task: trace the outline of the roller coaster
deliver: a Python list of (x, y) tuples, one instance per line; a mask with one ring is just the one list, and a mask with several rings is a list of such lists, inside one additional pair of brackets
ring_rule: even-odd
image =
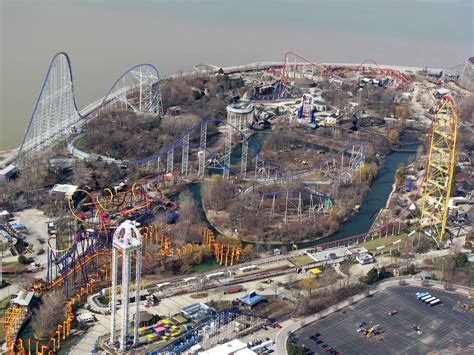
[[(68, 200), (69, 209), (78, 222), (92, 230), (80, 229), (68, 242), (51, 236), (48, 241), (48, 266), (46, 284), (40, 291), (45, 293), (63, 284), (67, 296), (66, 319), (52, 336), (47, 344), (23, 339), (14, 339), (13, 328), (23, 311), (12, 306), (2, 320), (10, 353), (23, 353), (35, 351), (39, 354), (54, 353), (60, 346), (60, 342), (68, 336), (74, 316), (72, 306), (88, 294), (99, 279), (107, 275), (107, 262), (100, 263), (101, 256), (106, 260), (110, 251), (109, 230), (125, 219), (133, 219), (142, 224), (148, 223), (151, 209), (158, 206), (168, 211), (175, 211), (178, 206), (174, 202), (166, 200), (159, 191), (159, 183), (165, 173), (174, 174), (174, 149), (181, 149), (181, 175), (188, 176), (190, 150), (197, 150), (198, 176), (203, 176), (207, 164), (206, 153), (222, 168), (224, 177), (229, 177), (230, 173), (239, 174), (231, 166), (232, 137), (236, 132), (242, 145), (240, 177), (246, 178), (247, 170), (248, 138), (239, 130), (226, 122), (215, 120), (206, 120), (192, 127), (164, 151), (142, 159), (130, 160), (130, 164), (142, 164), (157, 161), (159, 168), (161, 159), (166, 157), (166, 171), (141, 179), (124, 192), (118, 193), (106, 188), (101, 195), (95, 196), (88, 191), (79, 189)], [(58, 53), (51, 62), (23, 140), (20, 150), (24, 152), (40, 150), (73, 132), (84, 120), (112, 107), (122, 110), (131, 110), (138, 113), (162, 113), (158, 71), (154, 66), (146, 64), (133, 67), (117, 80), (104, 98), (79, 112), (75, 102), (70, 62), (66, 53)], [(427, 143), (428, 158), (425, 177), (412, 200), (414, 204), (422, 191), (422, 216), (419, 230), (424, 230), (439, 242), (446, 234), (447, 204), (452, 183), (455, 155), (457, 116), (453, 99), (444, 95), (439, 102)], [(269, 219), (283, 216), (284, 222), (292, 219), (301, 220), (303, 213), (311, 217), (328, 207), (330, 198), (322, 193), (299, 190), (254, 193), (252, 198), (257, 202), (257, 215), (269, 209)], [(328, 176), (341, 182), (350, 182), (354, 173), (363, 166), (365, 159), (365, 146), (357, 141), (339, 151), (340, 161), (335, 156), (323, 162), (329, 169), (337, 165), (336, 173)], [(213, 232), (204, 228), (199, 230), (203, 243), (215, 256), (217, 262), (222, 265), (232, 265), (240, 260), (243, 251), (240, 246), (217, 242)], [(193, 245), (176, 247), (166, 232), (157, 227), (148, 227), (146, 238), (160, 245), (158, 254), (162, 257), (180, 257), (193, 253)], [(342, 79), (329, 68), (305, 60), (291, 52), (287, 52), (282, 70), (283, 85), (280, 93), (285, 91), (286, 83), (295, 68), (314, 67), (314, 72), (338, 80)], [(372, 236), (385, 233), (407, 215), (411, 202), (393, 219), (381, 226), (362, 234), (318, 245), (322, 249), (335, 246), (356, 244)], [(225, 141), (223, 158), (209, 151), (207, 145), (207, 124), (224, 124)], [(277, 170), (276, 165), (262, 159), (256, 158), (255, 181), (259, 173), (265, 183), (298, 178), (312, 173), (322, 165), (294, 173), (273, 178), (264, 170), (268, 165)], [(404, 77), (397, 77), (398, 73), (379, 68), (374, 62), (369, 62), (370, 72), (376, 75), (390, 75), (400, 82), (405, 82)], [(277, 209), (276, 199), (286, 195), (286, 208), (284, 212)], [(290, 55), (294, 55), (307, 64), (287, 64)], [(191, 143), (192, 133), (200, 138), (197, 143)], [(155, 258), (157, 254), (145, 253), (144, 258)], [(360, 72), (364, 65), (355, 68)], [(69, 291), (75, 294), (69, 298)]]
[[(115, 194), (108, 188), (104, 190), (105, 197), (99, 196), (95, 197), (88, 191), (81, 189), (76, 190), (67, 200), (68, 205), (71, 215), (87, 229), (80, 229), (69, 242), (61, 240), (56, 236), (50, 237), (48, 241), (48, 263), (46, 281), (46, 288), (50, 289), (62, 283), (67, 297), (70, 291), (69, 279), (71, 278), (71, 284), (73, 291), (78, 284), (84, 284), (88, 282), (88, 275), (99, 267), (95, 262), (96, 258), (104, 253), (110, 245), (109, 230), (125, 219), (132, 218), (139, 223), (145, 223), (150, 216), (151, 208), (162, 208), (170, 213), (178, 208), (174, 202), (159, 198), (156, 188), (150, 193), (142, 184), (149, 179), (158, 179), (159, 175), (145, 177), (134, 183), (130, 189)], [(82, 277), (82, 283), (76, 281), (76, 277)]]
[(304, 219), (314, 220), (317, 215), (327, 213), (330, 207), (332, 207), (332, 201), (326, 193), (319, 191), (314, 191), (287, 189), (286, 190), (274, 191), (262, 193), (258, 193), (245, 196), (248, 200), (248, 204), (255, 210), (255, 215), (259, 218), (264, 215), (268, 215), (268, 220), (279, 220), (285, 223), (292, 221), (301, 221)]
[(361, 142), (354, 142), (347, 145), (338, 151), (327, 156), (312, 167), (293, 172), (285, 172), (280, 166), (262, 158), (258, 154), (255, 159), (255, 176), (249, 175), (246, 179), (256, 183), (243, 190), (243, 194), (255, 191), (264, 186), (279, 183), (287, 182), (296, 180), (315, 173), (319, 172), (328, 178), (327, 181), (319, 181), (320, 184), (328, 184), (336, 182), (336, 186), (340, 183), (350, 183), (355, 172), (364, 165), (366, 156), (366, 146)]
[[(155, 113), (164, 114), (162, 106), (159, 71), (151, 64), (141, 64), (128, 69), (112, 86), (105, 96), (79, 111), (75, 100), (71, 62), (69, 57), (64, 51), (55, 55), (51, 61), (44, 79), (29, 122), (26, 129), (18, 154), (39, 150), (56, 143), (63, 138), (77, 131), (86, 120), (94, 117), (101, 112), (113, 107), (118, 110), (130, 110), (137, 113)], [(261, 99), (284, 98), (290, 89), (289, 80), (291, 76), (303, 75), (323, 75), (329, 77), (331, 82), (340, 87), (345, 79), (335, 74), (334, 68), (310, 61), (292, 51), (285, 53), (283, 65), (270, 68), (274, 73), (276, 68), (281, 70), (279, 83), (272, 93), (256, 98)], [(377, 76), (383, 75), (391, 77), (397, 82), (398, 87), (407, 90), (410, 84), (410, 79), (394, 69), (380, 67), (372, 60), (367, 60), (357, 67), (343, 67), (344, 70), (362, 72)]]
[(421, 221), (422, 226), (430, 229), (429, 234), (439, 243), (442, 239), (446, 231), (446, 224), (448, 213), (448, 204), (451, 193), (454, 172), (458, 119), (454, 101), (451, 97), (447, 96), (442, 98), (438, 103), (436, 113), (432, 122), (429, 146), (428, 144), (427, 148), (428, 156), (426, 170), (426, 181), (423, 192), (422, 211)]
[(311, 61), (292, 51), (287, 51), (284, 56), (283, 64), (271, 67), (265, 72), (277, 81), (272, 85), (264, 87), (265, 93), (261, 92), (261, 87), (253, 98), (256, 100), (278, 100), (291, 98), (295, 96), (291, 92), (290, 80), (306, 77), (312, 79), (316, 77), (326, 77), (331, 85), (336, 88), (341, 88), (344, 82), (354, 82), (353, 78), (343, 76), (336, 74), (339, 70), (344, 73), (351, 72), (360, 73), (375, 78), (387, 77), (391, 78), (395, 83), (396, 88), (407, 92), (411, 86), (411, 80), (407, 76), (392, 68), (386, 67), (382, 68), (372, 59), (367, 59), (357, 66), (332, 66)]
[[(457, 127), (458, 123), (457, 114), (453, 98), (449, 96), (444, 96), (438, 100), (437, 106), (426, 141), (426, 150), (428, 154), (424, 174), (416, 192), (405, 207), (401, 210), (397, 216), (381, 226), (372, 229), (367, 232), (334, 241), (317, 244), (317, 249), (325, 249), (342, 246), (356, 245), (361, 242), (365, 242), (369, 238), (386, 234), (397, 229), (396, 224), (409, 215), (411, 206), (416, 204), (420, 200), (421, 218), (415, 230), (424, 233), (434, 239), (438, 244), (446, 237), (446, 226), (448, 211), (448, 202), (451, 190), (455, 160), (455, 151), (457, 136)], [(408, 236), (401, 238), (406, 240)]]
[[(256, 155), (255, 160), (255, 177), (247, 176), (249, 160), (248, 151), (248, 137), (241, 130), (225, 121), (219, 120), (204, 120), (189, 128), (184, 134), (168, 147), (160, 152), (144, 158), (132, 160), (118, 160), (108, 157), (102, 158), (118, 164), (144, 164), (156, 162), (158, 171), (169, 173), (174, 173), (176, 157), (181, 149), (181, 175), (185, 178), (190, 172), (190, 153), (197, 152), (197, 176), (203, 178), (206, 167), (222, 169), (224, 178), (228, 178), (232, 174), (248, 180), (252, 179), (269, 181), (274, 180), (292, 180), (312, 173), (323, 167), (319, 165), (302, 171), (286, 174), (282, 172), (279, 166)], [(340, 156), (340, 160), (333, 157), (332, 166), (340, 166), (339, 178), (344, 181), (351, 180), (353, 173), (364, 164), (366, 151), (365, 146), (360, 142), (353, 142), (335, 154)], [(223, 134), (225, 135), (224, 150), (223, 154), (212, 152), (207, 146), (207, 128), (209, 124), (223, 124)], [(232, 137), (235, 133), (238, 137), (238, 142), (242, 145), (239, 171), (231, 167)], [(78, 148), (70, 147), (70, 152), (84, 159), (96, 159), (96, 156), (87, 157), (87, 152), (78, 153)], [(166, 167), (161, 163), (166, 159)], [(206, 161), (206, 155), (211, 158)], [(193, 139), (199, 142), (193, 143)]]
[(130, 110), (139, 113), (156, 113), (163, 114), (160, 87), (160, 79), (159, 72), (153, 64), (140, 64), (129, 69), (115, 82), (105, 96), (80, 111), (78, 110), (74, 93), (71, 63), (69, 56), (64, 51), (55, 55), (51, 61), (44, 79), (29, 122), (26, 129), (18, 154), (25, 153), (29, 151), (37, 151), (54, 144), (75, 131), (89, 118), (95, 117), (100, 111), (113, 107)]
[[(110, 163), (123, 164), (144, 164), (153, 162), (157, 162), (157, 171), (173, 172), (175, 168), (175, 151), (181, 150), (181, 175), (187, 176), (189, 172), (189, 165), (190, 153), (197, 152), (198, 172), (198, 176), (203, 177), (207, 163), (206, 156), (211, 158), (208, 160), (215, 162), (222, 171), (225, 177), (229, 177), (230, 172), (237, 173), (237, 171), (230, 168), (230, 159), (232, 148), (232, 138), (235, 133), (238, 137), (242, 145), (241, 172), (246, 172), (247, 163), (248, 139), (244, 133), (232, 124), (222, 120), (203, 120), (190, 128), (186, 131), (173, 143), (165, 149), (158, 153), (140, 159), (122, 160), (117, 160), (113, 158), (101, 156), (102, 159)], [(213, 124), (222, 125), (225, 138), (224, 151), (221, 155), (213, 152), (207, 147), (208, 135), (208, 125)], [(89, 160), (97, 160), (97, 156), (81, 151), (72, 144), (69, 144), (69, 151), (76, 156), (82, 159)], [(162, 161), (166, 162), (164, 167)], [(192, 143), (194, 139), (197, 143)]]
[(23, 234), (15, 228), (10, 223), (6, 222), (4, 223), (0, 223), (0, 230), (3, 230), (8, 235), (17, 240), (22, 240), (25, 238)]
[[(72, 196), (68, 198), (68, 203), (71, 213), (79, 222), (93, 229), (80, 230), (66, 246), (55, 236), (48, 238), (48, 266), (46, 283), (35, 290), (44, 293), (63, 285), (67, 296), (65, 321), (58, 325), (57, 329), (46, 343), (32, 339), (16, 339), (14, 332), (23, 314), (23, 308), (15, 306), (10, 307), (2, 319), (2, 323), (6, 336), (8, 352), (12, 354), (22, 354), (34, 352), (38, 354), (54, 354), (61, 346), (61, 340), (65, 340), (69, 336), (74, 315), (72, 306), (82, 300), (83, 296), (89, 294), (99, 279), (107, 280), (109, 273), (110, 243), (108, 243), (107, 230), (113, 227), (129, 214), (152, 206), (154, 201), (150, 201), (146, 188), (141, 185), (149, 179), (157, 179), (156, 175), (142, 178), (124, 192), (114, 194), (109, 188), (104, 191), (106, 196), (103, 200), (84, 190), (78, 190), (79, 198)], [(166, 258), (184, 257), (191, 254), (199, 246), (189, 244), (179, 247), (173, 245), (171, 238), (167, 235), (171, 227), (161, 224), (151, 224), (141, 229), (144, 233), (145, 246), (155, 244), (161, 246), (156, 254), (145, 251), (142, 260), (147, 261)], [(222, 265), (232, 265), (238, 262), (243, 251), (240, 246), (217, 242), (214, 233), (206, 228), (199, 228), (196, 233), (202, 235), (202, 245), (215, 255), (216, 262)], [(83, 216), (76, 209), (89, 208), (89, 217)], [(102, 263), (98, 260), (101, 255), (106, 256)], [(154, 188), (156, 193), (156, 183), (150, 183)], [(74, 296), (69, 296), (70, 291), (74, 291)], [(176, 203), (170, 208), (177, 209)]]
[(41, 341), (34, 338), (16, 338), (14, 332), (19, 322), (25, 311), (22, 307), (16, 306), (11, 306), (7, 311), (2, 320), (3, 328), (7, 345), (7, 350), (8, 354), (30, 354), (34, 353), (40, 355), (50, 355), (56, 353), (61, 347), (61, 341), (65, 341), (71, 332), (71, 325), (75, 318), (73, 307), (78, 304), (84, 301), (84, 297), (91, 293), (100, 276), (98, 274), (93, 277), (82, 287), (80, 287), (79, 291), (67, 300), (65, 310), (65, 318), (63, 322), (57, 325), (56, 329), (47, 341)]

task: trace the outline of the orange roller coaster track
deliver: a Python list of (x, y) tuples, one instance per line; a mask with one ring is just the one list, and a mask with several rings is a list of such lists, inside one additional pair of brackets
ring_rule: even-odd
[(2, 321), (6, 337), (8, 354), (30, 354), (35, 353), (40, 355), (53, 354), (61, 348), (61, 341), (65, 341), (70, 334), (72, 322), (75, 318), (73, 310), (73, 306), (77, 303), (81, 302), (84, 296), (88, 295), (93, 289), (94, 284), (97, 282), (97, 278), (93, 278), (72, 297), (67, 300), (66, 305), (66, 313), (65, 320), (60, 324), (59, 324), (47, 343), (43, 343), (35, 339), (25, 339), (21, 338), (15, 339), (13, 333), (16, 324), (15, 320), (18, 319), (23, 311), (23, 309), (15, 305), (11, 307), (6, 313)]
[(240, 257), (243, 253), (243, 250), (241, 246), (217, 242), (215, 235), (211, 229), (203, 227), (201, 229), (201, 234), (203, 238), (203, 243), (208, 246), (210, 251), (214, 252), (217, 261), (220, 265), (231, 266), (240, 261)]

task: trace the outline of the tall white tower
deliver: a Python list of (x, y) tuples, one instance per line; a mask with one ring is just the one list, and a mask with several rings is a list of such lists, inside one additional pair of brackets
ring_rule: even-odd
[(129, 314), (131, 267), (131, 253), (135, 251), (136, 255), (135, 298), (135, 313), (134, 334), (132, 347), (138, 345), (138, 329), (140, 320), (139, 313), (141, 274), (141, 261), (142, 249), (141, 234), (132, 221), (126, 220), (117, 228), (113, 236), (112, 259), (112, 314), (111, 325), (110, 342), (113, 346), (116, 342), (115, 334), (116, 330), (116, 314), (117, 292), (117, 272), (118, 252), (122, 253), (122, 321), (121, 334), (119, 339), (120, 351), (126, 351), (126, 339), (128, 334), (129, 318)]

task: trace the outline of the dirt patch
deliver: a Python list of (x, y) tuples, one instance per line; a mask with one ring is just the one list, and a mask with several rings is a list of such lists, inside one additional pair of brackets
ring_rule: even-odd
[(277, 318), (286, 314), (294, 310), (295, 306), (291, 303), (287, 301), (274, 297), (267, 298), (267, 302), (263, 302), (258, 305), (252, 310), (252, 314), (262, 317), (269, 318)]

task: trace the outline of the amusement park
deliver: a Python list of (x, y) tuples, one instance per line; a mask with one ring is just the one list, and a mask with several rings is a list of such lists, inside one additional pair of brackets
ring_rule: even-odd
[[(403, 292), (382, 286), (390, 282), (420, 290), (445, 286), (437, 298), (449, 297), (455, 287), (462, 295), (453, 311), (465, 316), (466, 324), (474, 325), (472, 280), (473, 218), (472, 94), (465, 80), (472, 82), (472, 57), (458, 76), (433, 76), (428, 68), (379, 65), (372, 58), (359, 64), (327, 64), (314, 62), (289, 50), (280, 62), (262, 62), (230, 67), (200, 64), (193, 71), (162, 77), (154, 64), (138, 64), (123, 73), (104, 96), (79, 110), (76, 103), (71, 61), (66, 52), (57, 53), (50, 62), (21, 144), (0, 162), (1, 305), (2, 349), (7, 354), (103, 353), (190, 354), (266, 354), (272, 352), (315, 353), (315, 347), (336, 355), (339, 340), (333, 337), (330, 345), (313, 334), (321, 312), (358, 299), (380, 293)], [(367, 338), (387, 339), (398, 332), (395, 322), (388, 322), (383, 338), (379, 327), (365, 325)], [(460, 334), (449, 340), (467, 348), (469, 341)], [(360, 336), (354, 343), (368, 342)]]

